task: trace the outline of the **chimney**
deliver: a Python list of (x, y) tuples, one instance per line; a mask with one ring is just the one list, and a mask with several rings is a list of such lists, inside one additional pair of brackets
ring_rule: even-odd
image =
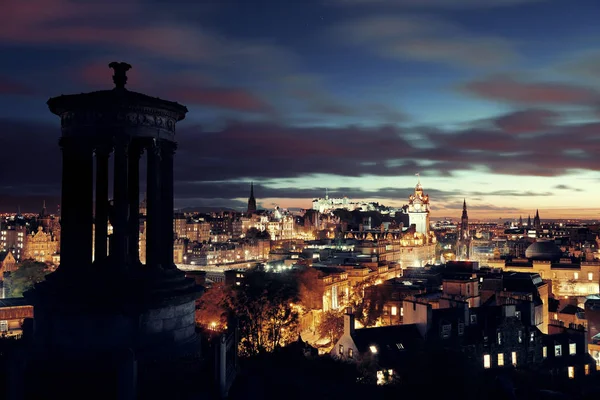
[(344, 316), (344, 335), (353, 336), (354, 336), (355, 328), (355, 319), (352, 307), (347, 307), (346, 309), (346, 313)]

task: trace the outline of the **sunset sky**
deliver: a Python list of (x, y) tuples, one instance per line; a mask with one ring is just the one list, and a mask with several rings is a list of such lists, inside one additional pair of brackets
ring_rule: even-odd
[(108, 62), (125, 61), (133, 65), (127, 88), (185, 104), (190, 109), (186, 119), (178, 124), (176, 166), (176, 206), (216, 206), (244, 208), (252, 180), (260, 207), (310, 207), (311, 198), (325, 194), (371, 200), (400, 207), (414, 189), (417, 172), (432, 203), (432, 217), (458, 217), (465, 197), (471, 218), (525, 218), (539, 207), (541, 218), (572, 217), (598, 218), (600, 193), (600, 3), (596, 0), (313, 0), (131, 1), (3, 0), (0, 16), (0, 118), (2, 123), (0, 169), (0, 211), (39, 209), (44, 198), (52, 212), (60, 200), (60, 120), (48, 111), (45, 101), (52, 96), (113, 88)]

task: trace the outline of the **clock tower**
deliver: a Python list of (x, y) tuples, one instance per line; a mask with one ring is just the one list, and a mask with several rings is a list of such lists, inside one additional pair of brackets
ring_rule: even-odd
[(419, 180), (415, 188), (415, 193), (409, 196), (408, 210), (409, 220), (409, 225), (415, 225), (417, 234), (418, 233), (428, 234), (430, 225), (429, 214), (430, 210), (429, 205), (429, 196), (423, 193), (423, 189), (419, 178)]

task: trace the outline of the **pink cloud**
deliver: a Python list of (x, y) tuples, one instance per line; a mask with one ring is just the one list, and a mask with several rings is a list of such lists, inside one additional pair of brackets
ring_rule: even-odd
[(32, 94), (33, 90), (29, 87), (20, 83), (1, 77), (0, 78), (0, 95), (25, 95)]
[(594, 90), (578, 86), (566, 84), (545, 82), (525, 82), (508, 77), (494, 76), (484, 80), (469, 82), (461, 88), (465, 91), (483, 98), (494, 100), (526, 104), (590, 104), (600, 100), (600, 93)]
[(168, 97), (177, 99), (181, 102), (234, 110), (252, 112), (267, 112), (272, 108), (259, 97), (244, 89), (238, 88), (192, 87), (188, 88), (182, 87), (168, 91)]

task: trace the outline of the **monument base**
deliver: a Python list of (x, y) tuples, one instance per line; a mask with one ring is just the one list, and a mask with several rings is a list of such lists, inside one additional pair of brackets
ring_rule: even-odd
[[(141, 392), (149, 392), (142, 387), (152, 384), (152, 376), (167, 376), (183, 362), (184, 369), (200, 361), (200, 345), (195, 328), (195, 304), (197, 293), (195, 282), (176, 269), (165, 270), (142, 267), (122, 272), (98, 273), (95, 267), (78, 272), (59, 269), (25, 295), (34, 306), (34, 322), (32, 331), (24, 338), (30, 343), (24, 375), (25, 386), (35, 391), (36, 381), (45, 380), (44, 371), (64, 383), (65, 378), (81, 374), (86, 376), (83, 380), (93, 387), (106, 383), (100, 398), (134, 398)], [(65, 391), (64, 385), (56, 385), (57, 395)], [(81, 393), (80, 398), (91, 398), (95, 393)], [(26, 398), (36, 398), (35, 392)], [(45, 391), (45, 398), (51, 394)]]

